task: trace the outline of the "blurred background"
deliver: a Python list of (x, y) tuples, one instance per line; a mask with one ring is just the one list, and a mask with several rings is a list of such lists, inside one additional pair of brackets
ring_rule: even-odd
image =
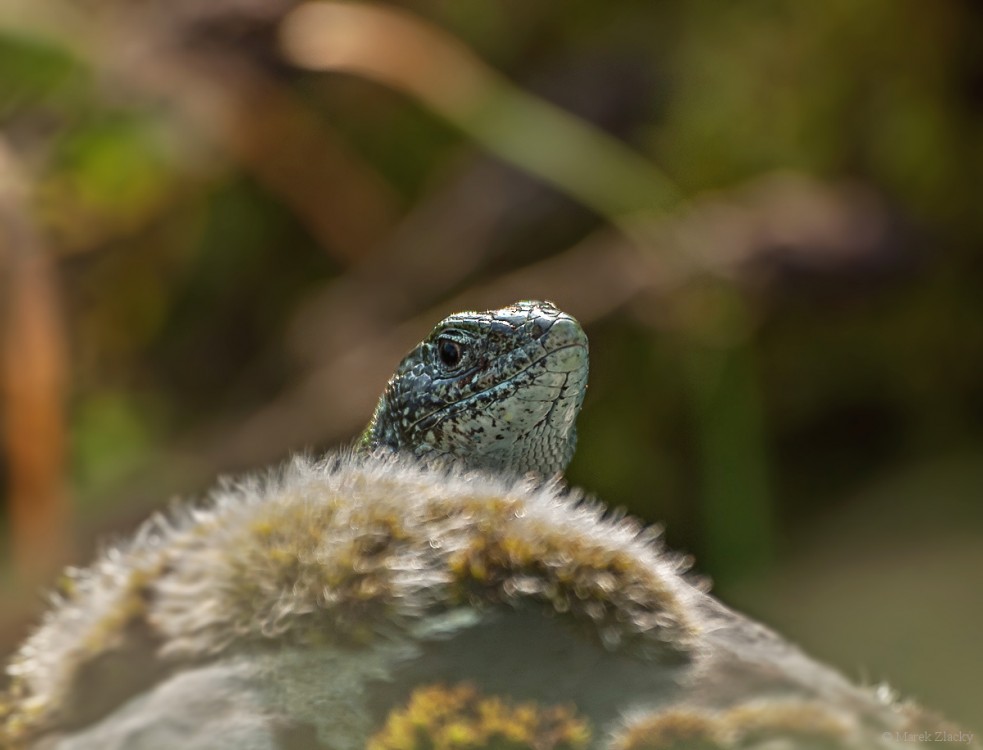
[(569, 481), (666, 529), (668, 544), (690, 554), (724, 601), (764, 621), (856, 680), (891, 687), (983, 732), (983, 212), (983, 6), (971, 0), (752, 1), (419, 0), (396, 5), (275, 0), (0, 0), (0, 655), (8, 654), (44, 609), (43, 591), (64, 564), (79, 565), (177, 496), (200, 496), (218, 475), (263, 467), (299, 450), (320, 451), (353, 440), (400, 357), (448, 312), (547, 298), (583, 321), (592, 342), (591, 382)]

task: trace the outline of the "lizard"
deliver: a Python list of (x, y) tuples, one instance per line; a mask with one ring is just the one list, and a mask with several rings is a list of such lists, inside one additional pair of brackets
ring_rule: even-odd
[(461, 466), (512, 474), (536, 474), (547, 478), (564, 470), (575, 452), (577, 434), (575, 422), (584, 400), (588, 375), (588, 340), (577, 320), (546, 301), (520, 301), (504, 308), (482, 312), (459, 312), (444, 319), (402, 360), (382, 393), (369, 424), (356, 444), (363, 450), (390, 450), (428, 459), (449, 460)]

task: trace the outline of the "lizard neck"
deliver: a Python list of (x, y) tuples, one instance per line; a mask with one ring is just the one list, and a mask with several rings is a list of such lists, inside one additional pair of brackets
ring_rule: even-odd
[(360, 452), (366, 452), (381, 448), (388, 448), (394, 450), (402, 449), (398, 435), (396, 422), (390, 418), (390, 406), (385, 392), (378, 401), (370, 421), (358, 438), (355, 443), (356, 450)]

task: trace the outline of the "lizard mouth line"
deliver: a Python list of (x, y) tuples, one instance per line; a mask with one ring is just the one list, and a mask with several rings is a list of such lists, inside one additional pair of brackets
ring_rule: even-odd
[(421, 427), (421, 423), (428, 422), (433, 418), (451, 410), (462, 407), (492, 390), (508, 383), (542, 362), (559, 353), (571, 349), (582, 349), (586, 353), (587, 347), (584, 343), (573, 343), (560, 346), (543, 355), (508, 377), (472, 394), (467, 397), (441, 407), (419, 418), (410, 425), (411, 428)]

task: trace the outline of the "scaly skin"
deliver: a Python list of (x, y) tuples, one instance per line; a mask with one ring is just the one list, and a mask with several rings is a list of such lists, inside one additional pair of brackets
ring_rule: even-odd
[(448, 459), (468, 467), (518, 474), (531, 472), (547, 478), (565, 469), (576, 447), (575, 421), (584, 399), (588, 373), (588, 341), (577, 321), (548, 302), (522, 301), (502, 309), (483, 312), (461, 312), (446, 318), (404, 359), (388, 383), (371, 420), (358, 444), (365, 449), (387, 448), (429, 459)]

